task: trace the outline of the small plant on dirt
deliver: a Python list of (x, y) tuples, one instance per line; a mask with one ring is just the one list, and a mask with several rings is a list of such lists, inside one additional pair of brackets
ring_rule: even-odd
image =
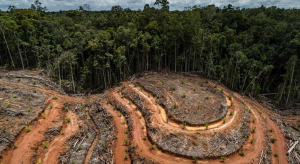
[(124, 145), (127, 146), (128, 142), (128, 140), (126, 139), (124, 139)]
[(182, 122), (183, 130), (185, 128), (186, 124), (184, 121)]
[(185, 80), (181, 80), (181, 84), (184, 84), (185, 82)]
[(126, 152), (125, 155), (124, 159), (127, 160), (128, 158), (128, 154)]
[(258, 110), (258, 113), (261, 114), (261, 112), (262, 111)]
[(27, 112), (30, 112), (31, 110), (31, 108), (29, 106), (27, 109)]
[(174, 92), (176, 89), (176, 87), (174, 86), (171, 88)]
[(198, 160), (197, 157), (193, 156), (193, 163), (197, 163)]
[(211, 97), (208, 95), (207, 94), (205, 98), (208, 99)]
[(185, 98), (186, 96), (186, 94), (184, 92), (182, 95), (182, 98)]
[(146, 136), (143, 136), (143, 140), (146, 140)]
[(203, 87), (203, 82), (200, 82), (200, 86)]
[(72, 161), (72, 164), (76, 164), (76, 161)]
[(271, 132), (273, 132), (273, 129), (271, 128), (268, 130)]
[(6, 117), (5, 120), (8, 121), (9, 121), (9, 118)]
[(86, 138), (89, 138), (89, 134), (87, 132), (85, 135)]
[(38, 91), (35, 89), (32, 91), (35, 93)]
[(127, 128), (125, 131), (125, 134), (128, 134), (129, 132), (129, 130)]
[(159, 115), (161, 113), (161, 109), (159, 109)]
[(226, 122), (226, 118), (224, 117), (222, 120), (224, 125)]
[(28, 132), (32, 131), (31, 130), (30, 126), (25, 126), (26, 131)]
[(256, 119), (254, 117), (252, 120), (252, 123), (255, 123)]
[(200, 110), (201, 106), (199, 105), (198, 104), (197, 109)]
[(48, 146), (47, 145), (47, 142), (42, 142), (42, 144), (45, 150)]
[(6, 128), (4, 128), (0, 131), (3, 133), (6, 133)]
[(49, 108), (52, 109), (53, 107), (51, 104)]
[(45, 119), (46, 117), (45, 113), (42, 114), (42, 119)]
[(152, 144), (150, 147), (150, 150), (154, 150), (155, 148), (154, 144), (153, 146)]
[(197, 88), (193, 87), (193, 91), (196, 91), (196, 89)]
[(71, 118), (69, 117), (65, 120), (69, 123), (71, 122)]
[(104, 146), (105, 145), (103, 141), (101, 141), (101, 145)]
[(19, 77), (17, 80), (19, 83), (21, 81)]
[(177, 108), (179, 106), (176, 104), (174, 104), (174, 108)]
[(233, 111), (230, 111), (229, 115), (230, 114), (231, 117), (233, 115)]
[(276, 143), (274, 142), (277, 141), (277, 140), (276, 136), (273, 136), (271, 140), (272, 143)]
[(254, 138), (251, 138), (250, 141), (251, 144), (253, 144), (255, 140)]
[(2, 78), (1, 74), (0, 76), (0, 80)]
[(278, 152), (275, 152), (274, 157), (278, 157)]
[(205, 123), (206, 130), (208, 130), (208, 125), (209, 127), (208, 123)]
[(248, 109), (248, 112), (251, 113), (252, 113), (252, 111), (249, 107)]
[(116, 110), (116, 108), (117, 107), (113, 106), (113, 110)]
[(13, 98), (17, 98), (17, 95), (13, 95)]
[(83, 117), (86, 118), (86, 113), (83, 113)]
[(220, 156), (221, 162), (225, 162), (225, 157), (221, 156), (221, 158)]
[(118, 115), (120, 117), (123, 115), (119, 112)]
[(232, 100), (230, 104), (232, 107), (234, 104)]
[(102, 129), (105, 131), (107, 131), (107, 128)]
[(28, 98), (28, 100), (32, 100), (32, 96), (29, 95)]
[(140, 87), (140, 91), (143, 91), (143, 89), (144, 88)]
[(58, 98), (58, 96), (56, 95), (52, 98), (55, 100), (59, 99)]
[(6, 108), (10, 108), (11, 106), (10, 102), (9, 104), (8, 102), (6, 105)]
[(98, 119), (101, 117), (98, 115), (95, 117)]
[(11, 148), (13, 149), (13, 150), (17, 148), (17, 145), (13, 144)]
[(15, 89), (18, 89), (18, 87), (15, 87)]
[(168, 123), (169, 118), (167, 116), (166, 121)]
[(224, 91), (223, 87), (221, 90), (221, 93), (225, 92)]
[(69, 107), (65, 107), (64, 109), (67, 113), (69, 111)]
[(246, 102), (242, 101), (242, 104), (245, 105), (245, 103)]
[(164, 80), (160, 80), (161, 83), (164, 84)]
[(228, 98), (231, 102), (232, 98), (231, 95), (230, 97), (229, 95)]
[(66, 133), (63, 131), (61, 131), (60, 134), (63, 135)]
[(264, 117), (264, 120), (267, 120), (267, 117)]
[(33, 85), (36, 85), (36, 81), (33, 81)]
[(83, 149), (82, 148), (82, 145), (81, 144), (76, 148), (79, 150)]
[(242, 149), (240, 149), (239, 154), (242, 156), (244, 156), (244, 150)]
[(155, 102), (156, 106), (158, 103), (158, 101), (156, 99)]
[(253, 129), (252, 127), (251, 133), (255, 133), (256, 129), (256, 127), (254, 127)]
[(125, 120), (122, 120), (121, 123), (124, 124), (125, 124)]
[(124, 98), (126, 96), (123, 94), (122, 93), (121, 98)]
[(144, 116), (141, 115), (139, 115), (139, 119), (140, 119)]
[(208, 80), (206, 78), (205, 83), (208, 83)]
[(141, 128), (142, 129), (146, 128), (142, 125)]
[(106, 104), (109, 104), (110, 103), (109, 100), (106, 100)]

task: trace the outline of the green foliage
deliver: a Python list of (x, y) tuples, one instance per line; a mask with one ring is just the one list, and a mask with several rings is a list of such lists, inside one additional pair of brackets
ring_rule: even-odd
[(250, 141), (251, 144), (253, 144), (255, 140), (253, 139), (255, 138), (251, 138)]
[(239, 149), (241, 150), (239, 152), (240, 156), (244, 156), (244, 154), (245, 154), (243, 149)]
[(205, 123), (206, 130), (208, 130), (209, 124), (207, 123)]
[(155, 149), (155, 145), (151, 145), (150, 148), (150, 150), (154, 150)]
[(17, 149), (17, 145), (13, 144), (11, 148), (14, 150), (15, 149)]
[(220, 156), (221, 162), (225, 162), (225, 157), (221, 156), (221, 158)]
[(45, 113), (42, 113), (42, 119), (45, 119), (46, 117)]
[(124, 139), (124, 145), (127, 146), (128, 144), (128, 140), (126, 139)]
[(193, 156), (193, 163), (197, 163), (198, 160), (197, 157)]
[(71, 118), (69, 117), (65, 120), (69, 123), (71, 122)]
[(89, 136), (88, 132), (87, 134), (86, 132), (85, 137), (88, 138)]
[(276, 136), (274, 135), (271, 140), (272, 143), (275, 143), (277, 140)]
[(146, 136), (143, 136), (143, 140), (146, 140)]
[(17, 98), (17, 95), (13, 95), (13, 98)]
[(33, 81), (32, 84), (35, 85), (36, 85), (36, 81)]
[(43, 148), (46, 149), (48, 147), (47, 142), (42, 142)]
[(6, 105), (6, 108), (10, 108), (11, 106), (10, 102), (9, 104), (8, 102)]
[(125, 155), (124, 159), (127, 160), (128, 158), (128, 154), (126, 152)]
[(56, 95), (52, 98), (55, 100), (59, 99), (58, 98), (58, 96)]
[(82, 148), (82, 145), (81, 144), (76, 148), (79, 150), (83, 149)]
[(255, 133), (256, 129), (256, 127), (253, 127), (251, 131), (251, 133)]
[(229, 115), (230, 113), (230, 116), (232, 116), (234, 112), (232, 111), (230, 111)]
[(274, 155), (274, 157), (278, 157), (279, 153), (278, 155), (278, 152), (275, 152)]
[(186, 94), (184, 92), (182, 95), (182, 98), (185, 98), (186, 96)]
[(30, 132), (31, 130), (30, 126), (25, 126), (25, 128), (26, 132)]

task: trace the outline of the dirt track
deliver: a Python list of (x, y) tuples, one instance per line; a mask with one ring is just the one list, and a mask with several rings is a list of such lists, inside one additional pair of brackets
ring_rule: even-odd
[[(129, 117), (120, 116), (118, 109), (111, 105), (106, 103), (106, 99), (100, 99), (99, 103), (112, 117), (114, 125), (116, 129), (114, 147), (113, 151), (115, 163), (136, 163), (137, 154), (146, 161), (150, 160), (154, 162), (169, 164), (178, 163), (192, 163), (193, 159), (190, 157), (178, 156), (159, 146), (148, 136), (148, 129), (158, 128), (169, 133), (180, 134), (187, 136), (196, 134), (206, 136), (212, 136), (218, 133), (225, 134), (234, 129), (240, 127), (243, 110), (244, 105), (247, 110), (251, 108), (249, 132), (256, 127), (255, 133), (250, 133), (249, 137), (242, 146), (244, 152), (244, 156), (239, 155), (239, 149), (235, 150), (238, 152), (228, 155), (224, 155), (226, 163), (238, 164), (247, 163), (266, 163), (269, 157), (272, 164), (283, 164), (287, 163), (285, 140), (284, 135), (276, 123), (269, 119), (268, 110), (255, 101), (244, 97), (227, 89), (223, 86), (218, 85), (217, 89), (225, 94), (228, 107), (228, 111), (224, 117), (226, 121), (221, 119), (209, 124), (208, 128), (204, 125), (183, 125), (171, 119), (167, 121), (168, 115), (164, 107), (157, 103), (158, 99), (144, 90), (134, 86), (132, 82), (124, 82), (121, 87), (116, 87), (107, 93), (108, 100), (112, 99), (126, 109)], [(80, 99), (64, 95), (40, 86), (36, 87), (27, 85), (23, 84), (13, 84), (14, 86), (25, 87), (37, 90), (49, 96), (45, 105), (44, 115), (40, 114), (38, 118), (29, 125), (30, 131), (23, 129), (13, 143), (18, 147), (14, 150), (9, 148), (3, 152), (1, 162), (6, 164), (29, 163), (36, 163), (40, 160), (46, 164), (59, 163), (62, 152), (67, 152), (70, 148), (66, 143), (70, 142), (70, 139), (80, 133), (82, 127), (86, 128), (84, 121), (71, 107), (68, 111), (64, 111), (66, 103), (87, 104), (88, 102), (86, 98)], [(132, 99), (122, 96), (123, 91), (126, 93), (135, 94), (144, 100), (143, 104), (149, 111), (152, 116), (144, 116)], [(96, 131), (97, 135), (89, 147), (86, 154), (84, 163), (89, 163), (95, 147), (100, 139), (98, 130), (86, 110), (87, 118), (91, 123)], [(45, 136), (44, 132), (54, 127), (62, 127), (63, 135), (59, 134), (50, 139)], [(203, 158), (198, 160), (198, 163), (210, 163), (215, 164), (220, 163), (220, 159)], [(271, 144), (270, 138), (276, 136), (276, 142)], [(217, 85), (213, 82), (208, 82), (213, 87)], [(129, 145), (124, 145), (124, 139), (128, 141)], [(250, 143), (250, 138), (254, 138), (254, 143)], [(43, 148), (43, 143), (47, 143), (47, 148)], [(275, 152), (278, 152), (278, 157), (273, 156)], [(269, 152), (267, 148), (270, 144), (271, 152)], [(132, 122), (129, 126), (127, 122), (128, 119)], [(262, 152), (265, 157), (261, 162)], [(152, 150), (150, 149), (151, 145), (156, 147)], [(65, 121), (70, 117), (70, 122)], [(196, 79), (201, 79), (197, 77), (191, 77)], [(230, 95), (231, 100), (227, 99)], [(273, 131), (269, 132), (270, 127)], [(71, 142), (72, 146), (75, 143)], [(233, 112), (231, 116), (230, 112)], [(9, 83), (4, 84), (9, 85)]]

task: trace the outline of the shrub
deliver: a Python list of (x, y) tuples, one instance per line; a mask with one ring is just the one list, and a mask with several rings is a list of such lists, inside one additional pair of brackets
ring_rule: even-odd
[(209, 124), (207, 123), (205, 123), (206, 130), (208, 130), (208, 128)]
[(198, 159), (194, 156), (193, 157), (193, 163), (197, 163)]
[(63, 135), (66, 133), (63, 131), (60, 132), (62, 136)]
[(197, 88), (193, 87), (193, 91), (196, 91), (196, 89)]
[(86, 117), (86, 113), (83, 113), (83, 117), (85, 118)]
[(4, 128), (0, 131), (3, 133), (6, 133), (6, 128)]
[(95, 117), (98, 119), (101, 117), (98, 115)]
[(221, 156), (221, 158), (220, 156), (221, 162), (225, 162), (225, 157)]
[(231, 104), (232, 107), (234, 104), (232, 100), (230, 104)]
[(72, 161), (72, 164), (76, 164), (76, 161)]
[(261, 112), (262, 111), (258, 110), (258, 113), (261, 114)]
[(143, 136), (143, 140), (146, 140), (146, 136)]
[(225, 116), (222, 120), (223, 122), (224, 125), (226, 121), (226, 120)]
[(171, 88), (174, 92), (176, 89), (176, 87), (174, 86)]
[(13, 98), (17, 98), (17, 95), (13, 95)]
[(231, 102), (232, 98), (231, 95), (230, 97), (229, 95), (228, 98)]
[(244, 150), (242, 149), (240, 149), (239, 154), (242, 156), (244, 156)]
[(186, 124), (183, 120), (182, 124), (183, 126), (183, 130), (185, 128)]
[(128, 143), (127, 139), (124, 139), (124, 144), (126, 147)]
[(59, 99), (58, 98), (58, 96), (56, 95), (52, 98), (55, 100)]
[(33, 81), (33, 85), (36, 85), (36, 81)]
[(20, 78), (18, 78), (17, 81), (20, 82)]
[(255, 138), (251, 138), (250, 141), (251, 144), (253, 144), (255, 140), (253, 139)]
[(6, 105), (6, 108), (10, 108), (11, 106), (10, 102), (9, 104), (8, 102)]
[(256, 127), (255, 127), (253, 128), (252, 128), (251, 132), (254, 133), (255, 133), (256, 129)]
[(206, 78), (205, 83), (208, 83), (208, 80)]
[(252, 123), (255, 123), (256, 119), (254, 117), (252, 120)]
[(251, 113), (253, 111), (249, 108), (248, 107), (248, 112)]
[(32, 131), (31, 130), (30, 126), (25, 126), (26, 131), (28, 132)]
[(273, 129), (271, 128), (268, 130), (271, 132), (273, 132)]
[(200, 86), (203, 87), (203, 82), (202, 83), (201, 81)]
[(105, 131), (107, 131), (107, 128), (102, 129)]
[(124, 98), (126, 96), (123, 94), (122, 93), (121, 98)]
[(13, 149), (13, 150), (17, 148), (17, 145), (13, 144), (11, 148)]
[(38, 91), (35, 89), (32, 91), (35, 93)]
[(127, 128), (125, 131), (125, 134), (128, 134), (129, 132), (129, 130)]
[(164, 81), (162, 80), (159, 81), (163, 84), (164, 84)]
[(69, 123), (71, 122), (71, 118), (69, 117), (65, 120)]
[(276, 136), (273, 136), (271, 140), (272, 143), (276, 143), (274, 142), (277, 141), (277, 140)]
[(32, 97), (30, 96), (28, 96), (28, 100), (32, 100)]
[(106, 100), (106, 104), (109, 104), (110, 103), (109, 100)]
[(208, 99), (211, 97), (208, 95), (207, 94), (205, 98)]
[(275, 152), (274, 156), (277, 157), (278, 157), (278, 152)]
[(152, 144), (150, 147), (150, 150), (154, 150), (155, 148), (154, 144), (153, 146)]
[(50, 109), (54, 108), (52, 107), (54, 106), (50, 105)]
[(64, 108), (67, 113), (69, 111), (69, 107), (66, 107)]
[(179, 106), (176, 104), (174, 104), (174, 108), (177, 108)]
[(119, 112), (118, 115), (120, 117), (123, 115)]
[(181, 84), (184, 84), (185, 82), (185, 80), (181, 80)]
[(233, 111), (230, 111), (229, 115), (230, 114), (231, 117), (233, 115)]
[(186, 96), (186, 94), (184, 92), (182, 95), (182, 98), (185, 98)]
[(6, 117), (5, 120), (8, 121), (9, 121), (9, 118)]
[(88, 138), (89, 136), (88, 132), (87, 134), (86, 132), (85, 137)]
[(82, 145), (80, 144), (77, 149), (80, 150), (82, 149)]
[(42, 142), (42, 144), (45, 150), (48, 146), (47, 145), (47, 142)]
[(15, 87), (15, 89), (18, 89), (18, 87)]
[(158, 102), (159, 101), (155, 100), (155, 104), (158, 104)]
[(46, 117), (44, 112), (42, 115), (42, 119), (45, 119)]
[(128, 155), (129, 154), (125, 153), (125, 158), (123, 159), (127, 160), (128, 159)]

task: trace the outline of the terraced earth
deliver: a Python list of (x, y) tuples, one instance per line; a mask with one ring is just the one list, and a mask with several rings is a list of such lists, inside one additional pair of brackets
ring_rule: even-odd
[(133, 76), (118, 86), (105, 90), (102, 94), (86, 95), (67, 95), (42, 72), (26, 71), (14, 71), (6, 72), (2, 71), (0, 82), (0, 123), (1, 132), (0, 137), (1, 163), (5, 164), (36, 163), (42, 164), (65, 163), (81, 164), (112, 163), (163, 163), (168, 164), (181, 163), (218, 163), (222, 162), (235, 164), (248, 163), (272, 163), (276, 164), (293, 163), (296, 159), (300, 149), (299, 144), (294, 147), (291, 153), (287, 155), (287, 152), (300, 137), (296, 127), (300, 121), (299, 113), (293, 116), (283, 116), (254, 100), (231, 91), (221, 84), (191, 74), (159, 73), (149, 72)]

